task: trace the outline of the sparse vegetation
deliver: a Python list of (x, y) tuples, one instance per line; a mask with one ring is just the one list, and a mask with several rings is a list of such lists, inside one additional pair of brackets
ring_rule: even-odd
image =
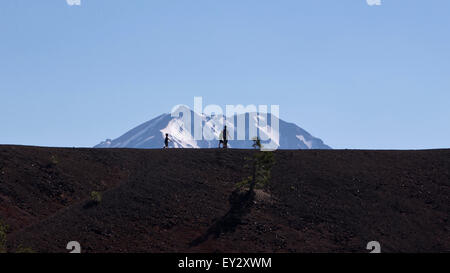
[(252, 158), (246, 158), (247, 163), (244, 167), (252, 169), (252, 175), (246, 178), (240, 182), (235, 185), (239, 188), (248, 188), (249, 193), (254, 193), (254, 188), (262, 188), (267, 185), (270, 180), (271, 174), (271, 170), (275, 162), (274, 156), (272, 152), (268, 152), (264, 151), (265, 152), (258, 152), (254, 154)]
[(21, 245), (17, 248), (16, 253), (37, 253), (34, 250), (28, 247), (24, 247)]
[(259, 137), (256, 137), (252, 138), (253, 141), (254, 142), (252, 146), (253, 147), (256, 149), (260, 149), (262, 148), (261, 139), (260, 141)]
[(91, 203), (92, 202), (96, 204), (97, 204), (101, 203), (102, 199), (102, 197), (101, 193), (96, 191), (92, 191), (90, 195), (91, 199)]
[(252, 170), (252, 174), (240, 182), (236, 184), (237, 189), (230, 194), (229, 201), (231, 206), (228, 212), (213, 223), (206, 233), (191, 242), (189, 246), (196, 246), (206, 241), (212, 235), (219, 237), (222, 233), (233, 232), (237, 226), (241, 223), (244, 216), (251, 211), (256, 194), (255, 192), (255, 188), (262, 188), (266, 186), (270, 180), (272, 167), (275, 163), (274, 154), (271, 152), (259, 151), (254, 153), (252, 157), (246, 157), (245, 159), (246, 163), (244, 167)]
[(6, 235), (8, 228), (8, 226), (0, 221), (0, 253), (5, 253), (7, 252), (6, 243)]
[(52, 155), (51, 158), (51, 162), (53, 165), (57, 165), (59, 163), (58, 158), (54, 155)]

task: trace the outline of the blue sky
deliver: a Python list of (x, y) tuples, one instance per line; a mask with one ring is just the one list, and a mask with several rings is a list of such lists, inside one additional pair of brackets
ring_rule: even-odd
[(137, 125), (171, 109), (176, 104), (193, 105), (193, 96), (202, 96), (205, 104), (279, 104), (281, 118), (299, 125), (334, 148), (401, 149), (450, 148), (450, 0), (383, 0), (381, 6), (368, 6), (365, 0), (144, 0), (81, 0), (81, 6), (68, 6), (65, 0), (40, 1), (18, 0), (3, 0), (0, 9), (0, 143), (52, 146), (92, 146), (107, 138), (115, 138)]

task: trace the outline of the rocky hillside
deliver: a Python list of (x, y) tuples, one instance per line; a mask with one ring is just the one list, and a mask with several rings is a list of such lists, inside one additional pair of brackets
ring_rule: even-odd
[[(441, 252), (450, 250), (449, 228), (450, 194), (450, 150), (406, 151), (300, 150), (275, 151), (276, 163), (272, 170), (271, 184), (266, 188), (258, 191), (253, 202), (243, 206), (233, 192), (236, 184), (249, 174), (244, 158), (253, 154), (252, 150), (184, 149), (153, 150), (129, 149), (74, 149), (9, 146), (0, 146), (0, 221), (9, 227), (7, 235), (7, 250), (13, 252), (22, 246), (38, 252), (68, 252), (65, 247), (69, 241), (79, 241), (83, 252), (365, 252), (368, 241), (379, 241), (383, 252)], [(90, 196), (94, 191), (100, 193), (101, 199), (94, 203)]]

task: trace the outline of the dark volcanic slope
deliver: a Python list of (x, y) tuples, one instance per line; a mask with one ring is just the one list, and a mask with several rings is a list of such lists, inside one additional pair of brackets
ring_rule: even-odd
[[(263, 192), (259, 192), (255, 203), (247, 213), (242, 213), (240, 223), (222, 221), (230, 208), (229, 198), (235, 184), (249, 173), (243, 168), (245, 156), (249, 156), (254, 151), (242, 150), (192, 150), (70, 149), (9, 146), (0, 146), (0, 220), (9, 225), (8, 246), (11, 252), (19, 246), (29, 247), (38, 252), (67, 252), (66, 245), (69, 241), (80, 241), (83, 252), (298, 252), (366, 252), (366, 243), (375, 240), (380, 242), (384, 252), (425, 252), (450, 251), (449, 223), (450, 169), (450, 150), (410, 151), (373, 151), (325, 150), (277, 151), (270, 189), (271, 197)], [(99, 205), (89, 205), (89, 196), (92, 191), (102, 191), (103, 198)]]

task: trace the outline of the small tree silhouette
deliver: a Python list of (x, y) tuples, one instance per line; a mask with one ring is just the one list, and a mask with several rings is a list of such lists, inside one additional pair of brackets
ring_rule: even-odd
[[(229, 197), (229, 201), (231, 206), (227, 213), (215, 221), (205, 233), (192, 241), (189, 246), (196, 246), (206, 241), (213, 234), (217, 239), (221, 234), (229, 232), (234, 232), (237, 226), (241, 223), (244, 216), (250, 212), (254, 203), (255, 193), (254, 189), (257, 187), (264, 187), (270, 180), (270, 176), (271, 169), (275, 162), (274, 156), (272, 152), (266, 152), (256, 151), (252, 157), (245, 157), (246, 163), (244, 167), (252, 169), (252, 175), (248, 177), (236, 184), (237, 189), (234, 190)], [(241, 188), (248, 188), (247, 192), (240, 191)]]
[(275, 164), (275, 160), (274, 156), (272, 152), (265, 151), (261, 152), (263, 151), (255, 153), (251, 158), (246, 157), (247, 164), (245, 165), (246, 169), (251, 167), (252, 171), (252, 175), (246, 178), (240, 182), (235, 185), (239, 188), (243, 188), (248, 187), (248, 193), (253, 194), (255, 188), (262, 188), (267, 185), (270, 180), (271, 176), (271, 170), (274, 164)]
[(254, 142), (252, 146), (253, 147), (256, 149), (260, 149), (262, 148), (261, 139), (260, 141), (259, 137), (256, 137), (252, 138), (253, 141)]

